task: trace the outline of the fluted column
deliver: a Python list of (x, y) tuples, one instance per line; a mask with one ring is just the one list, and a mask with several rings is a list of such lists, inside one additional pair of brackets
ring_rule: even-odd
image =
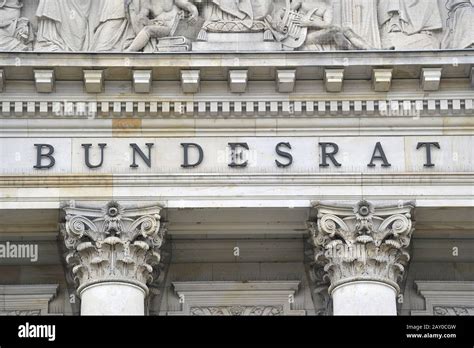
[(309, 222), (310, 242), (314, 249), (314, 274), (322, 274), (323, 281), (327, 281), (329, 294), (332, 298), (334, 315), (397, 315), (396, 297), (400, 290), (399, 283), (410, 260), (409, 247), (414, 227), (413, 214), (414, 206), (413, 202), (401, 202), (391, 205), (375, 205), (365, 200), (352, 205), (333, 203), (318, 203), (313, 206), (317, 211), (317, 221)]
[(77, 292), (81, 299), (81, 315), (145, 315), (145, 299), (148, 295), (148, 286), (158, 274), (158, 266), (161, 258), (160, 249), (164, 239), (164, 230), (160, 223), (160, 213), (161, 207), (157, 205), (147, 206), (125, 206), (113, 201), (103, 206), (85, 205), (70, 203), (63, 208), (66, 215), (61, 230), (68, 253), (66, 257), (66, 262), (72, 269), (73, 276), (77, 283)]

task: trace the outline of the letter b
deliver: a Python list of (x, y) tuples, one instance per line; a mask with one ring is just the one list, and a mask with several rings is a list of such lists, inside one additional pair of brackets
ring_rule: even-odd
[[(37, 158), (36, 165), (33, 167), (36, 169), (48, 169), (52, 168), (55, 164), (56, 163), (55, 158), (51, 155), (53, 155), (55, 150), (53, 146), (48, 144), (35, 144), (34, 146), (36, 147), (37, 151)], [(42, 165), (43, 159), (48, 159), (49, 163), (46, 165)], [(48, 151), (47, 153), (43, 153), (43, 149), (47, 149)]]

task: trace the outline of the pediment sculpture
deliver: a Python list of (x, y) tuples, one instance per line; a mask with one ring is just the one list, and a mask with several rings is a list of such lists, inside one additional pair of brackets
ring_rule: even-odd
[(0, 51), (27, 51), (32, 49), (33, 33), (28, 19), (21, 16), (21, 10), (23, 6), (22, 2), (18, 0), (0, 0)]
[(276, 51), (397, 50), (472, 49), (474, 45), (474, 0), (279, 0), (0, 0), (0, 51), (75, 52), (144, 52), (221, 51)]

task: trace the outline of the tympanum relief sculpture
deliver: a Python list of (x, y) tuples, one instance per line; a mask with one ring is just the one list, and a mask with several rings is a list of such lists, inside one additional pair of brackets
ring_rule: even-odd
[[(248, 51), (308, 50), (313, 51), (348, 50), (461, 49), (474, 48), (474, 0), (238, 0), (0, 0), (0, 51), (91, 52), (128, 52), (209, 51), (241, 50)], [(26, 18), (24, 13), (34, 13), (34, 18)]]
[(178, 26), (181, 20), (187, 18), (188, 23), (192, 24), (196, 24), (199, 14), (198, 9), (190, 0), (168, 0), (158, 1), (148, 0), (143, 2), (143, 6), (138, 16), (138, 22), (136, 26), (140, 29), (135, 31), (138, 33), (128, 50), (131, 52), (138, 52), (145, 48), (145, 51), (178, 50), (188, 50), (190, 46), (185, 38), (174, 37)]
[(267, 27), (263, 20), (273, 6), (272, 0), (211, 0), (208, 4), (203, 7), (206, 14), (206, 20), (199, 35), (199, 39), (205, 41), (207, 32), (229, 33), (246, 32), (260, 32), (265, 31)]
[(404, 0), (379, 0), (378, 9), (378, 15), (383, 48), (406, 49), (434, 49), (439, 48), (439, 40), (433, 35), (443, 29), (442, 19), (439, 8), (436, 1)]
[(31, 50), (33, 39), (33, 33), (31, 29), (29, 21), (27, 18), (21, 17), (21, 10), (23, 6), (22, 2), (18, 0), (0, 0), (0, 50), (7, 51), (26, 51)]
[(329, 1), (311, 0), (295, 0), (291, 2), (287, 0), (286, 9), (281, 9), (275, 18), (269, 17), (273, 27), (276, 31), (276, 35), (277, 39), (282, 40), (285, 47), (319, 51), (343, 49), (343, 50), (356, 49), (366, 50), (375, 48), (354, 32), (351, 27), (342, 27), (334, 24), (334, 16), (333, 9)]
[(445, 35), (441, 44), (443, 48), (449, 49), (454, 48), (474, 48), (474, 4), (468, 0), (449, 0), (445, 3), (448, 10), (448, 17)]

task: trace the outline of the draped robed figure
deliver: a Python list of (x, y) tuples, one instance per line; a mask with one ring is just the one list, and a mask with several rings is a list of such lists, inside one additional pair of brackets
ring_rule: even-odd
[(386, 48), (391, 47), (397, 49), (436, 49), (440, 47), (440, 42), (433, 33), (442, 31), (443, 26), (440, 9), (437, 1), (419, 0), (379, 0), (378, 15), (382, 39), (382, 45)]
[(474, 48), (474, 2), (467, 0), (446, 0), (446, 6), (449, 12), (447, 22), (447, 27), (445, 31), (445, 35), (442, 41), (442, 48), (451, 49), (457, 49)]
[(38, 30), (35, 50), (42, 51), (87, 51), (89, 47), (92, 34), (93, 28), (90, 22), (93, 14), (97, 13), (98, 0), (40, 0), (36, 14), (38, 18)]
[(141, 0), (40, 0), (36, 14), (38, 18), (38, 36), (35, 49), (39, 51), (92, 51), (96, 52), (115, 51), (124, 51), (132, 42), (136, 34), (132, 19), (137, 17), (140, 10)]
[(90, 50), (95, 52), (108, 51), (125, 51), (131, 44), (139, 31), (135, 24), (134, 19), (140, 15), (141, 9), (144, 2), (141, 0), (93, 0), (99, 2), (99, 8), (98, 12), (99, 16), (94, 29), (94, 34), (91, 41)]
[(361, 37), (374, 49), (381, 49), (381, 39), (377, 14), (377, 0), (341, 0), (341, 23), (343, 27), (351, 28), (357, 35)]
[(0, 51), (24, 51), (31, 50), (31, 42), (33, 41), (34, 35), (30, 27), (29, 21), (27, 18), (21, 17), (21, 10), (23, 6), (22, 2), (18, 0), (0, 0)]

